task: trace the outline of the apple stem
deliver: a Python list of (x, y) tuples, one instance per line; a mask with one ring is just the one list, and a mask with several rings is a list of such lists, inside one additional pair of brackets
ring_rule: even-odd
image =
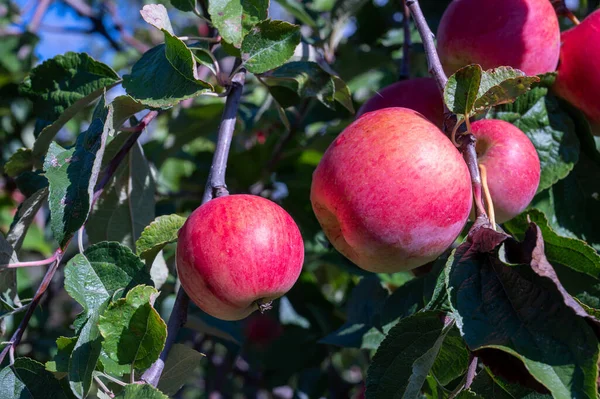
[(486, 204), (488, 205), (488, 210), (487, 208), (489, 218), (493, 229), (496, 230), (495, 215), (494, 207), (492, 199), (487, 182), (487, 172), (486, 168), (483, 164), (479, 164), (480, 173), (481, 177), (483, 190), (485, 197)]
[(267, 311), (271, 309), (272, 309), (272, 301), (264, 302), (262, 302), (262, 299), (260, 299), (256, 301), (256, 303), (261, 314), (263, 314)]
[[(482, 200), (482, 188), (475, 147), (476, 139), (464, 125), (458, 121), (457, 116), (449, 111), (444, 102), (444, 131), (451, 139), (459, 133), (459, 147), (470, 173), (475, 205), (476, 216), (487, 219), (487, 215)], [(434, 36), (423, 14), (418, 0), (406, 0), (406, 5), (410, 11), (416, 27), (421, 37), (428, 63), (428, 70), (435, 80), (442, 95), (448, 79), (444, 71), (438, 54), (435, 47)]]
[[(228, 156), (236, 123), (238, 110), (245, 82), (246, 69), (241, 66), (239, 58), (236, 62), (238, 66), (233, 68), (235, 72), (231, 80), (223, 114), (219, 128), (217, 142), (205, 191), (202, 200), (203, 204), (217, 197), (229, 195), (225, 181), (225, 175)], [(174, 343), (181, 328), (187, 321), (187, 311), (190, 299), (181, 286), (177, 293), (175, 302), (167, 324), (167, 338), (163, 349), (158, 359), (143, 373), (141, 380), (156, 387), (162, 374), (169, 352)]]

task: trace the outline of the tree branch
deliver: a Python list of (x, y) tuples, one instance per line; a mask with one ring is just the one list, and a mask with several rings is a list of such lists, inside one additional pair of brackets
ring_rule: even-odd
[(403, 22), (403, 32), (404, 36), (403, 41), (403, 48), (402, 46), (403, 53), (402, 60), (400, 68), (400, 79), (408, 79), (410, 76), (410, 52), (412, 44), (411, 38), (410, 27), (410, 11), (406, 3), (406, 0), (402, 0)]
[[(406, 5), (409, 9), (423, 42), (428, 63), (429, 71), (437, 83), (439, 90), (443, 93), (445, 87), (448, 79), (444, 71), (435, 47), (434, 36), (428, 25), (420, 7), (418, 0), (406, 0)], [(476, 218), (488, 218), (484, 208), (482, 198), (482, 187), (480, 174), (478, 166), (476, 148), (476, 139), (471, 133), (467, 133), (464, 123), (458, 130), (459, 135), (458, 137), (459, 149), (462, 154), (470, 173), (475, 205)], [(451, 133), (455, 128), (457, 121), (456, 115), (452, 114), (444, 103), (444, 131), (450, 137)]]
[[(238, 110), (245, 81), (246, 70), (242, 68), (231, 78), (231, 85), (220, 124), (216, 147), (205, 191), (202, 200), (202, 205), (215, 197), (228, 195), (225, 180), (225, 175), (228, 155), (236, 122)], [(167, 325), (167, 340), (158, 360), (142, 375), (141, 379), (150, 385), (157, 386), (170, 350), (180, 329), (186, 323), (189, 298), (181, 286), (177, 293), (176, 300)]]
[(40, 25), (46, 12), (52, 1), (53, 0), (40, 0), (37, 7), (35, 12), (29, 24), (28, 30), (33, 33), (37, 32)]

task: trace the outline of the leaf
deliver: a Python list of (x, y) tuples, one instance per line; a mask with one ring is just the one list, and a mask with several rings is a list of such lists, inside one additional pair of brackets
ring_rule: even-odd
[(491, 371), (486, 367), (476, 375), (470, 388), (474, 392), (484, 398), (503, 399), (549, 399), (553, 396), (544, 394), (538, 393), (530, 389), (517, 384), (509, 384), (501, 378), (493, 375)]
[(424, 278), (416, 278), (405, 283), (396, 289), (386, 300), (382, 310), (380, 320), (383, 331), (386, 332), (400, 320), (410, 316), (423, 308), (424, 304)]
[(529, 227), (529, 220), (534, 223), (540, 228), (543, 235), (544, 243), (546, 249), (545, 253), (549, 261), (559, 263), (596, 279), (600, 279), (600, 255), (584, 241), (572, 238), (562, 237), (555, 233), (550, 226), (544, 214), (540, 211), (536, 209), (532, 209), (505, 223), (504, 227), (519, 240), (523, 240)]
[[(109, 66), (95, 60), (85, 53), (77, 53), (69, 52), (47, 60), (33, 69), (28, 77), (21, 86), (21, 91), (34, 102), (34, 111), (37, 116), (53, 123), (68, 109), (80, 101), (92, 101), (87, 96), (95, 98), (101, 95), (103, 90), (119, 82), (120, 78)], [(78, 109), (82, 108), (80, 103)]]
[(124, 76), (123, 87), (132, 98), (149, 107), (166, 108), (172, 106), (185, 99), (192, 98), (204, 93), (214, 91), (212, 85), (197, 78), (197, 64), (192, 52), (181, 40), (164, 31), (165, 43), (148, 50), (134, 65), (131, 74)]
[(57, 347), (57, 352), (52, 361), (48, 361), (45, 366), (47, 370), (59, 374), (61, 378), (68, 373), (69, 369), (69, 363), (70, 357), (75, 346), (77, 341), (78, 337), (64, 337), (60, 336), (56, 341)]
[(140, 13), (144, 21), (160, 30), (166, 30), (169, 34), (174, 35), (173, 29), (166, 9), (163, 4), (148, 4), (144, 5)]
[(248, 71), (255, 73), (262, 73), (278, 67), (284, 64), (294, 53), (295, 48), (300, 42), (301, 37), (299, 26), (282, 21), (275, 21), (269, 20), (256, 25), (248, 34), (244, 39), (241, 46), (242, 56), (245, 65)]
[(520, 96), (528, 91), (534, 83), (540, 82), (540, 78), (536, 76), (526, 76), (525, 73), (519, 70), (503, 66), (483, 72), (476, 100), (474, 104), (473, 113), (480, 112), (486, 109), (499, 105), (513, 102)]
[(6, 238), (9, 243), (14, 247), (16, 251), (20, 250), (26, 235), (28, 229), (36, 215), (48, 197), (48, 188), (42, 188), (30, 196), (20, 204), (15, 215)]
[(150, 385), (146, 384), (128, 384), (114, 399), (169, 399), (168, 397), (155, 388)]
[(422, 312), (401, 320), (397, 325), (392, 328), (378, 349), (367, 372), (366, 389), (366, 396), (373, 399), (398, 397), (407, 398), (419, 398), (421, 389), (442, 345), (444, 339), (450, 328), (445, 325), (437, 312)]
[(0, 391), (3, 399), (36, 399), (41, 398), (68, 399), (59, 382), (49, 371), (45, 370), (44, 365), (29, 358), (17, 358), (12, 366), (7, 366), (0, 371)]
[(213, 24), (218, 30), (223, 39), (238, 49), (241, 45), (243, 40), (252, 27), (258, 23), (267, 19), (268, 15), (269, 0), (214, 0), (209, 2), (208, 9)]
[(117, 130), (132, 116), (137, 113), (145, 109), (145, 106), (131, 97), (126, 95), (122, 95), (113, 99), (111, 103), (114, 111), (113, 114), (113, 127)]
[[(486, 228), (480, 228), (455, 250), (450, 259), (451, 264), (448, 272), (447, 285), (455, 319), (463, 337), (471, 350), (491, 359), (496, 352), (500, 356), (498, 365), (510, 372), (521, 363), (527, 372), (547, 388), (558, 398), (585, 397), (595, 397), (596, 386), (598, 347), (597, 339), (588, 324), (578, 316), (571, 305), (564, 303), (568, 296), (557, 288), (556, 281), (549, 277), (548, 265), (539, 266), (532, 262), (526, 265), (509, 265), (501, 261), (496, 255), (497, 247), (503, 242), (512, 243), (506, 236)], [(528, 254), (541, 262), (544, 248), (527, 241), (520, 246), (506, 249), (507, 259), (517, 257), (512, 253)]]
[(538, 187), (538, 192), (547, 189), (568, 175), (578, 161), (580, 150), (580, 144), (575, 131), (575, 125), (567, 113), (561, 109), (555, 97), (548, 95), (548, 88), (538, 87), (519, 97), (515, 103), (503, 105), (493, 109), (488, 115), (491, 118), (504, 120), (513, 124), (524, 132), (532, 142), (539, 156), (541, 167), (540, 183)]
[(27, 148), (19, 148), (6, 162), (4, 165), (4, 171), (7, 175), (11, 177), (15, 177), (21, 173), (32, 169), (34, 163), (34, 159), (32, 154), (32, 150)]
[(110, 358), (121, 364), (131, 364), (138, 370), (144, 370), (151, 366), (158, 358), (165, 344), (167, 332), (167, 326), (153, 306), (154, 302), (159, 293), (155, 288), (147, 286), (137, 286), (128, 292), (127, 296), (111, 304), (100, 318), (98, 326), (104, 339), (103, 347)]
[(475, 103), (482, 78), (483, 72), (480, 65), (475, 64), (463, 67), (451, 76), (449, 78), (444, 90), (444, 101), (451, 112), (461, 115), (469, 115), (472, 111)]
[(200, 364), (203, 354), (182, 344), (174, 344), (170, 351), (164, 367), (164, 369), (157, 388), (162, 392), (169, 396), (175, 395), (190, 378), (193, 372)]
[(105, 106), (104, 101), (100, 101), (95, 109), (90, 126), (86, 131), (78, 136), (75, 146), (70, 149), (64, 149), (53, 142), (44, 163), (44, 168), (49, 184), (49, 203), (51, 215), (51, 226), (54, 236), (62, 249), (66, 246), (75, 232), (83, 225), (91, 209), (91, 204), (97, 179), (99, 174), (103, 155), (108, 135), (113, 133), (111, 105)]
[(77, 397), (81, 399), (86, 397), (90, 389), (94, 371), (98, 362), (101, 350), (101, 339), (98, 327), (98, 319), (100, 314), (106, 306), (109, 300), (107, 299), (92, 310), (90, 316), (80, 330), (69, 360), (68, 379), (71, 390)]
[(350, 113), (354, 114), (355, 112), (352, 100), (352, 96), (350, 92), (349, 88), (343, 80), (339, 76), (333, 75), (332, 76), (334, 83), (335, 89), (335, 93), (334, 97), (336, 101), (343, 105)]
[(343, 347), (353, 347), (360, 348), (363, 336), (368, 330), (374, 326), (374, 319), (381, 311), (384, 303), (388, 296), (387, 291), (382, 287), (381, 282), (377, 276), (371, 276), (362, 278), (358, 285), (353, 289), (347, 304), (347, 322), (337, 330), (329, 334), (318, 342), (324, 344), (336, 345)]
[(153, 260), (157, 253), (167, 244), (177, 241), (179, 228), (180, 229), (187, 219), (175, 214), (170, 215), (165, 215), (157, 218), (145, 228), (136, 243), (136, 252), (141, 258)]
[(303, 2), (296, 0), (275, 0), (279, 5), (305, 25), (307, 25), (314, 29), (318, 28), (317, 24), (311, 15), (309, 14), (304, 5)]
[(195, 0), (171, 0), (171, 4), (176, 8), (180, 10), (180, 11), (189, 12), (193, 11), (195, 8)]
[[(18, 303), (18, 298), (16, 274), (16, 270), (12, 269), (0, 270), (0, 291), (1, 299), (0, 314), (11, 312)], [(0, 233), (0, 264), (5, 265), (18, 262), (17, 253), (11, 244)], [(2, 324), (2, 332), (4, 333), (5, 326)]]
[(466, 373), (469, 363), (469, 353), (457, 327), (452, 327), (446, 336), (443, 342), (437, 357), (432, 367), (431, 371), (441, 385), (446, 386), (450, 383)]
[[(155, 183), (151, 171), (149, 163), (144, 155), (141, 145), (136, 143), (121, 163), (94, 206), (86, 223), (86, 229), (90, 242), (97, 243), (104, 241), (116, 241), (135, 250), (135, 242), (141, 235), (144, 228), (154, 219), (155, 209)], [(106, 155), (116, 154), (121, 147), (121, 143), (128, 137), (129, 133), (124, 132), (123, 136), (119, 135), (107, 146)]]
[(65, 288), (71, 297), (83, 306), (85, 313), (89, 315), (98, 311), (109, 298), (124, 296), (129, 289), (141, 284), (152, 284), (143, 262), (126, 247), (114, 242), (103, 242), (88, 247), (84, 253), (76, 255), (70, 260), (65, 268)]

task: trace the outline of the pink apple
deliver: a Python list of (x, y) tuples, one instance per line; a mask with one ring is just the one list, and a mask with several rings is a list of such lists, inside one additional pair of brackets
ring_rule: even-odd
[(304, 255), (303, 241), (298, 228), (291, 216), (277, 204), (261, 197), (249, 195), (231, 195), (211, 200), (194, 211), (180, 230), (177, 248), (177, 269), (182, 286), (195, 304), (208, 314), (223, 320), (238, 320), (244, 318), (259, 308), (259, 304), (265, 304), (285, 294), (296, 282), (301, 271)]
[(600, 102), (597, 97), (600, 92), (600, 9), (591, 14), (578, 25), (562, 34), (562, 44), (557, 78), (554, 87), (556, 93), (583, 111), (590, 121), (594, 134), (600, 135)]
[(328, 148), (313, 175), (311, 198), (313, 209), (326, 235), (336, 249), (360, 267), (368, 271), (392, 273), (416, 268), (436, 258), (452, 244), (464, 226), (470, 211), (472, 200), (469, 172), (459, 152), (441, 130), (417, 112), (404, 108), (387, 108), (365, 114), (346, 128)]
[(357, 118), (368, 112), (390, 107), (402, 107), (412, 109), (420, 113), (441, 129), (443, 126), (443, 100), (435, 80), (431, 78), (414, 78), (416, 79), (403, 80), (386, 87), (379, 91), (360, 108), (357, 114)]
[(437, 33), (439, 55), (446, 73), (450, 74), (462, 67), (471, 64), (480, 64), (485, 70), (501, 66), (509, 66), (524, 71), (528, 76), (554, 71), (558, 62), (560, 47), (560, 30), (558, 20), (553, 7), (549, 0), (454, 0), (449, 5), (442, 17)]
[(540, 181), (540, 162), (535, 148), (529, 139), (520, 129), (505, 121), (489, 119), (477, 121), (472, 124), (472, 131), (477, 140), (476, 146), (479, 163), (485, 166), (487, 173), (487, 182), (494, 207), (497, 222), (502, 223), (511, 219), (524, 211), (534, 197)]

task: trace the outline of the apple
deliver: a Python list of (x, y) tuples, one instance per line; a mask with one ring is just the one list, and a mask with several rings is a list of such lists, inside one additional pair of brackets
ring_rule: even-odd
[(454, 242), (468, 218), (472, 202), (471, 184), (468, 169), (459, 152), (441, 130), (416, 111), (405, 108), (386, 108), (364, 114), (345, 129), (330, 145), (314, 172), (311, 188), (311, 201), (314, 212), (326, 235), (336, 249), (358, 266), (368, 271), (389, 273), (410, 270), (435, 259)]
[(540, 177), (540, 162), (535, 148), (527, 136), (517, 127), (507, 122), (500, 120), (489, 119), (476, 121), (471, 126), (472, 133), (477, 138), (476, 147), (478, 158), (478, 163), (485, 166), (487, 173), (487, 182), (494, 207), (497, 224), (506, 222), (524, 211), (533, 198), (538, 188)]
[(193, 302), (206, 313), (223, 320), (240, 320), (289, 291), (300, 275), (304, 257), (303, 241), (297, 225), (288, 213), (275, 203), (264, 198), (251, 195), (230, 195), (211, 200), (198, 208), (191, 214), (179, 232), (177, 248), (177, 270), (182, 286)]
[(453, 0), (443, 14), (437, 33), (437, 45), (440, 58), (447, 74), (452, 74), (461, 67), (471, 64), (480, 64), (484, 70), (502, 66), (510, 66), (523, 71), (528, 75), (535, 75), (555, 71), (558, 62), (560, 49), (560, 33), (559, 22), (550, 0)]
[(444, 117), (443, 99), (434, 79), (430, 78), (415, 78), (413, 79), (399, 81), (380, 90), (361, 107), (357, 114), (357, 118), (368, 112), (390, 107), (402, 107), (412, 109), (420, 113), (437, 126), (442, 128)]
[(597, 10), (584, 19), (581, 24), (566, 31), (562, 34), (562, 45), (557, 77), (553, 89), (560, 96), (582, 110), (589, 120), (594, 134), (600, 135), (600, 103), (597, 98), (600, 88), (600, 10)]

